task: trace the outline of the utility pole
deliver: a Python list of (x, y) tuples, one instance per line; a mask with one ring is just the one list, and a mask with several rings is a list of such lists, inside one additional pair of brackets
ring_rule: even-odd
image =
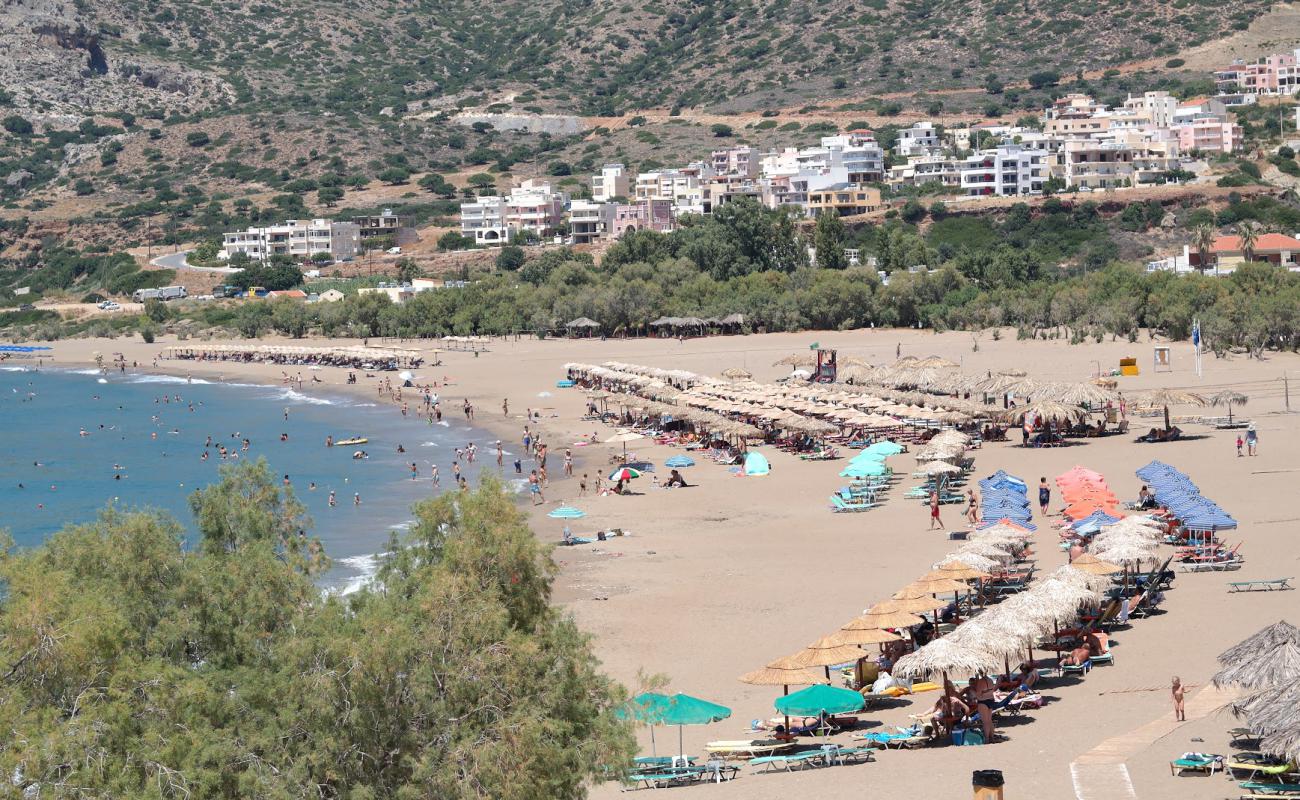
[(1284, 395), (1285, 409), (1288, 413), (1291, 411), (1289, 399), (1289, 380), (1284, 370), (1284, 374), (1282, 379), (1284, 383)]

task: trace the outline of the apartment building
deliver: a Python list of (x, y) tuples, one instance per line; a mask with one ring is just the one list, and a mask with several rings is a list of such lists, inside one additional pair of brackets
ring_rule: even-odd
[(612, 233), (615, 214), (618, 204), (611, 202), (598, 202), (576, 199), (571, 202), (569, 210), (570, 229), (574, 244), (591, 244)]
[(1164, 173), (1179, 167), (1177, 140), (1151, 138), (1141, 139), (1135, 137), (1130, 140), (1103, 141), (1086, 139), (1071, 140), (1064, 143), (1060, 153), (1060, 173), (1067, 186), (1092, 189), (1109, 189), (1153, 183)]
[(366, 243), (375, 239), (383, 239), (395, 245), (403, 245), (418, 242), (420, 238), (413, 227), (413, 217), (395, 214), (391, 209), (383, 209), (380, 214), (353, 217), (351, 221), (359, 226), (361, 242)]
[(672, 231), (674, 221), (673, 204), (667, 199), (644, 199), (632, 203), (616, 205), (610, 235), (615, 239), (620, 238), (626, 233), (637, 230), (650, 230), (662, 232)]
[(558, 226), (563, 220), (567, 196), (553, 191), (549, 183), (526, 179), (506, 197), (493, 196), (478, 197), (461, 205), (461, 234), (475, 239), (476, 244), (490, 246), (508, 243), (513, 233), (527, 231), (542, 235)]
[(963, 163), (952, 157), (936, 154), (935, 155), (917, 156), (909, 158), (906, 164), (893, 166), (886, 180), (891, 189), (896, 189), (908, 186), (922, 186), (929, 183), (937, 183), (944, 186), (959, 186), (961, 182), (961, 167)]
[(1210, 153), (1231, 153), (1241, 147), (1243, 134), (1240, 126), (1217, 115), (1207, 114), (1180, 123), (1171, 127), (1171, 131), (1178, 136), (1179, 149), (1184, 152), (1193, 150)]
[(932, 122), (925, 121), (916, 123), (909, 128), (899, 130), (894, 149), (897, 155), (904, 157), (923, 155), (940, 147), (939, 133)]
[(1050, 177), (1049, 154), (1042, 150), (1025, 148), (1017, 145), (1005, 145), (979, 152), (965, 159), (960, 166), (960, 186), (966, 195), (972, 197), (997, 196), (1014, 196), (1041, 192), (1043, 185)]
[(627, 198), (631, 196), (631, 188), (630, 177), (624, 165), (620, 163), (604, 164), (600, 173), (593, 175), (592, 182), (592, 199), (599, 203), (612, 201), (616, 197)]
[(468, 202), (462, 203), (460, 207), (461, 222), (460, 227), (462, 236), (472, 237), (477, 245), (484, 246), (500, 245), (508, 242), (513, 231), (506, 223), (506, 198), (498, 196), (482, 196)]
[(251, 227), (244, 231), (231, 232), (223, 234), (223, 247), (220, 257), (227, 259), (241, 253), (254, 260), (265, 260), (277, 254), (304, 260), (318, 253), (328, 253), (333, 261), (349, 260), (355, 257), (360, 247), (360, 228), (355, 222), (338, 222), (325, 219), (289, 220), (279, 226)]
[(712, 178), (712, 167), (701, 164), (692, 164), (682, 169), (672, 169), (637, 174), (633, 196), (637, 200), (667, 200), (672, 204), (675, 214), (690, 213), (705, 213), (702, 179)]
[(1300, 91), (1300, 48), (1288, 53), (1270, 55), (1253, 63), (1236, 60), (1229, 65), (1214, 71), (1213, 75), (1217, 90), (1221, 95), (1246, 94), (1267, 94), (1292, 95)]
[(883, 206), (881, 192), (877, 189), (854, 183), (837, 183), (809, 193), (807, 207), (809, 214), (813, 216), (834, 212), (844, 216), (867, 213), (878, 210)]
[(1165, 91), (1149, 91), (1138, 97), (1130, 95), (1124, 102), (1124, 109), (1130, 112), (1136, 117), (1146, 119), (1147, 123), (1156, 127), (1170, 127), (1173, 123), (1175, 115), (1179, 105), (1178, 100)]
[(756, 177), (759, 173), (760, 161), (760, 155), (754, 148), (747, 146), (739, 146), (720, 150), (716, 150), (711, 153), (711, 163), (713, 175), (726, 176)]

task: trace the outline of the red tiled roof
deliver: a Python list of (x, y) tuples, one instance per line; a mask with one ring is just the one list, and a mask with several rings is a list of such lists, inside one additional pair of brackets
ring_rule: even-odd
[[(1300, 240), (1280, 234), (1272, 233), (1259, 235), (1253, 249), (1254, 254), (1269, 251), (1287, 251), (1300, 252)], [(1240, 238), (1236, 236), (1221, 236), (1214, 241), (1211, 250), (1216, 253), (1223, 252), (1241, 252)]]

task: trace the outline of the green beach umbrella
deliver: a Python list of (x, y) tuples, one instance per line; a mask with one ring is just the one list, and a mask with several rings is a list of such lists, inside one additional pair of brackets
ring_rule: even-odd
[(825, 684), (816, 684), (776, 700), (775, 707), (781, 713), (788, 716), (819, 716), (860, 711), (864, 706), (864, 700), (858, 692)]

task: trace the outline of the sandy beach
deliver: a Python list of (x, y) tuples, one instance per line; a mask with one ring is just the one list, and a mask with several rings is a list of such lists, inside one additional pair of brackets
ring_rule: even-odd
[[(876, 763), (783, 774), (745, 772), (734, 782), (680, 790), (720, 798), (783, 798), (791, 795), (836, 796), (873, 791), (927, 797), (967, 797), (972, 769), (1003, 769), (1009, 798), (1221, 798), (1236, 788), (1221, 778), (1171, 778), (1167, 762), (1186, 751), (1230, 753), (1226, 732), (1235, 722), (1201, 691), (1217, 667), (1213, 656), (1267, 624), (1300, 615), (1300, 593), (1227, 594), (1227, 581), (1300, 576), (1295, 535), (1300, 515), (1288, 502), (1299, 470), (1300, 423), (1285, 411), (1285, 377), (1300, 378), (1300, 355), (1271, 353), (1265, 360), (1203, 356), (1203, 377), (1194, 373), (1191, 344), (1174, 344), (1172, 371), (1153, 372), (1151, 341), (1070, 345), (1061, 340), (1018, 342), (1010, 330), (999, 340), (962, 333), (882, 330), (722, 337), (687, 340), (493, 340), (485, 353), (445, 351), (417, 371), (419, 384), (436, 379), (446, 414), (458, 414), (465, 398), (477, 408), (474, 422), (520, 452), (526, 409), (539, 409), (552, 456), (547, 502), (531, 510), (539, 537), (558, 542), (564, 522), (544, 516), (560, 502), (576, 504), (588, 517), (569, 523), (576, 535), (613, 526), (632, 532), (629, 537), (555, 551), (562, 570), (555, 597), (593, 637), (608, 671), (636, 692), (640, 674), (666, 674), (670, 688), (732, 707), (728, 721), (685, 729), (686, 752), (701, 753), (706, 740), (747, 738), (748, 720), (770, 716), (781, 687), (746, 686), (736, 677), (821, 638), (918, 577), (954, 546), (941, 531), (927, 531), (927, 508), (902, 496), (918, 480), (905, 478), (882, 507), (863, 514), (830, 514), (826, 496), (845, 482), (837, 476), (845, 461), (807, 462), (767, 447), (771, 476), (741, 479), (707, 460), (687, 472), (692, 488), (662, 492), (642, 479), (634, 496), (578, 497), (578, 475), (607, 471), (617, 444), (575, 447), (575, 478), (562, 477), (563, 449), (594, 432), (603, 440), (613, 429), (582, 420), (584, 393), (555, 387), (566, 362), (620, 361), (713, 374), (741, 366), (766, 382), (789, 372), (772, 362), (817, 343), (875, 364), (893, 363), (896, 354), (947, 357), (972, 374), (1015, 367), (1044, 380), (1085, 380), (1136, 357), (1143, 374), (1119, 379), (1124, 393), (1156, 387), (1184, 387), (1207, 394), (1233, 387), (1251, 399), (1233, 413), (1256, 421), (1261, 443), (1257, 458), (1236, 458), (1235, 432), (1183, 425), (1196, 439), (1163, 444), (1136, 444), (1131, 436), (1114, 436), (1056, 449), (1030, 450), (993, 442), (971, 452), (977, 477), (1004, 469), (1033, 485), (1078, 465), (1101, 472), (1119, 497), (1135, 498), (1140, 484), (1133, 471), (1157, 457), (1182, 470), (1241, 524), (1222, 538), (1240, 547), (1246, 564), (1234, 573), (1179, 574), (1161, 612), (1114, 635), (1116, 665), (1096, 668), (1083, 680), (1053, 682), (1045, 691), (1050, 702), (1001, 728), (1007, 739), (988, 746), (877, 753)], [(281, 383), (279, 365), (153, 361), (171, 337), (149, 346), (137, 340), (73, 340), (53, 343), (54, 365), (83, 365), (118, 352), (141, 369), (212, 379)], [(1041, 571), (1066, 563), (1054, 529), (1035, 509), (1037, 562)], [(901, 725), (935, 698), (931, 692), (899, 706), (862, 714), (874, 724)], [(1172, 719), (1168, 688), (1174, 674), (1192, 686), (1186, 724), (1151, 724)], [(376, 395), (374, 378), (348, 387), (345, 369), (313, 371), (324, 383), (303, 386)], [(657, 464), (681, 450), (644, 441), (629, 444), (629, 452)], [(961, 508), (945, 505), (942, 518), (949, 527), (963, 527)], [(889, 460), (897, 472), (909, 473), (915, 461), (905, 454)], [(660, 753), (675, 747), (676, 731), (659, 731)], [(592, 797), (615, 797), (618, 785), (594, 786)], [(1172, 414), (1221, 414), (1223, 410), (1177, 407)], [(1160, 424), (1153, 418), (1132, 420), (1134, 430)], [(434, 342), (403, 342), (432, 355)], [(481, 460), (493, 459), (491, 445), (479, 442)], [(412, 424), (395, 411), (393, 425)], [(649, 753), (649, 733), (638, 733)]]

